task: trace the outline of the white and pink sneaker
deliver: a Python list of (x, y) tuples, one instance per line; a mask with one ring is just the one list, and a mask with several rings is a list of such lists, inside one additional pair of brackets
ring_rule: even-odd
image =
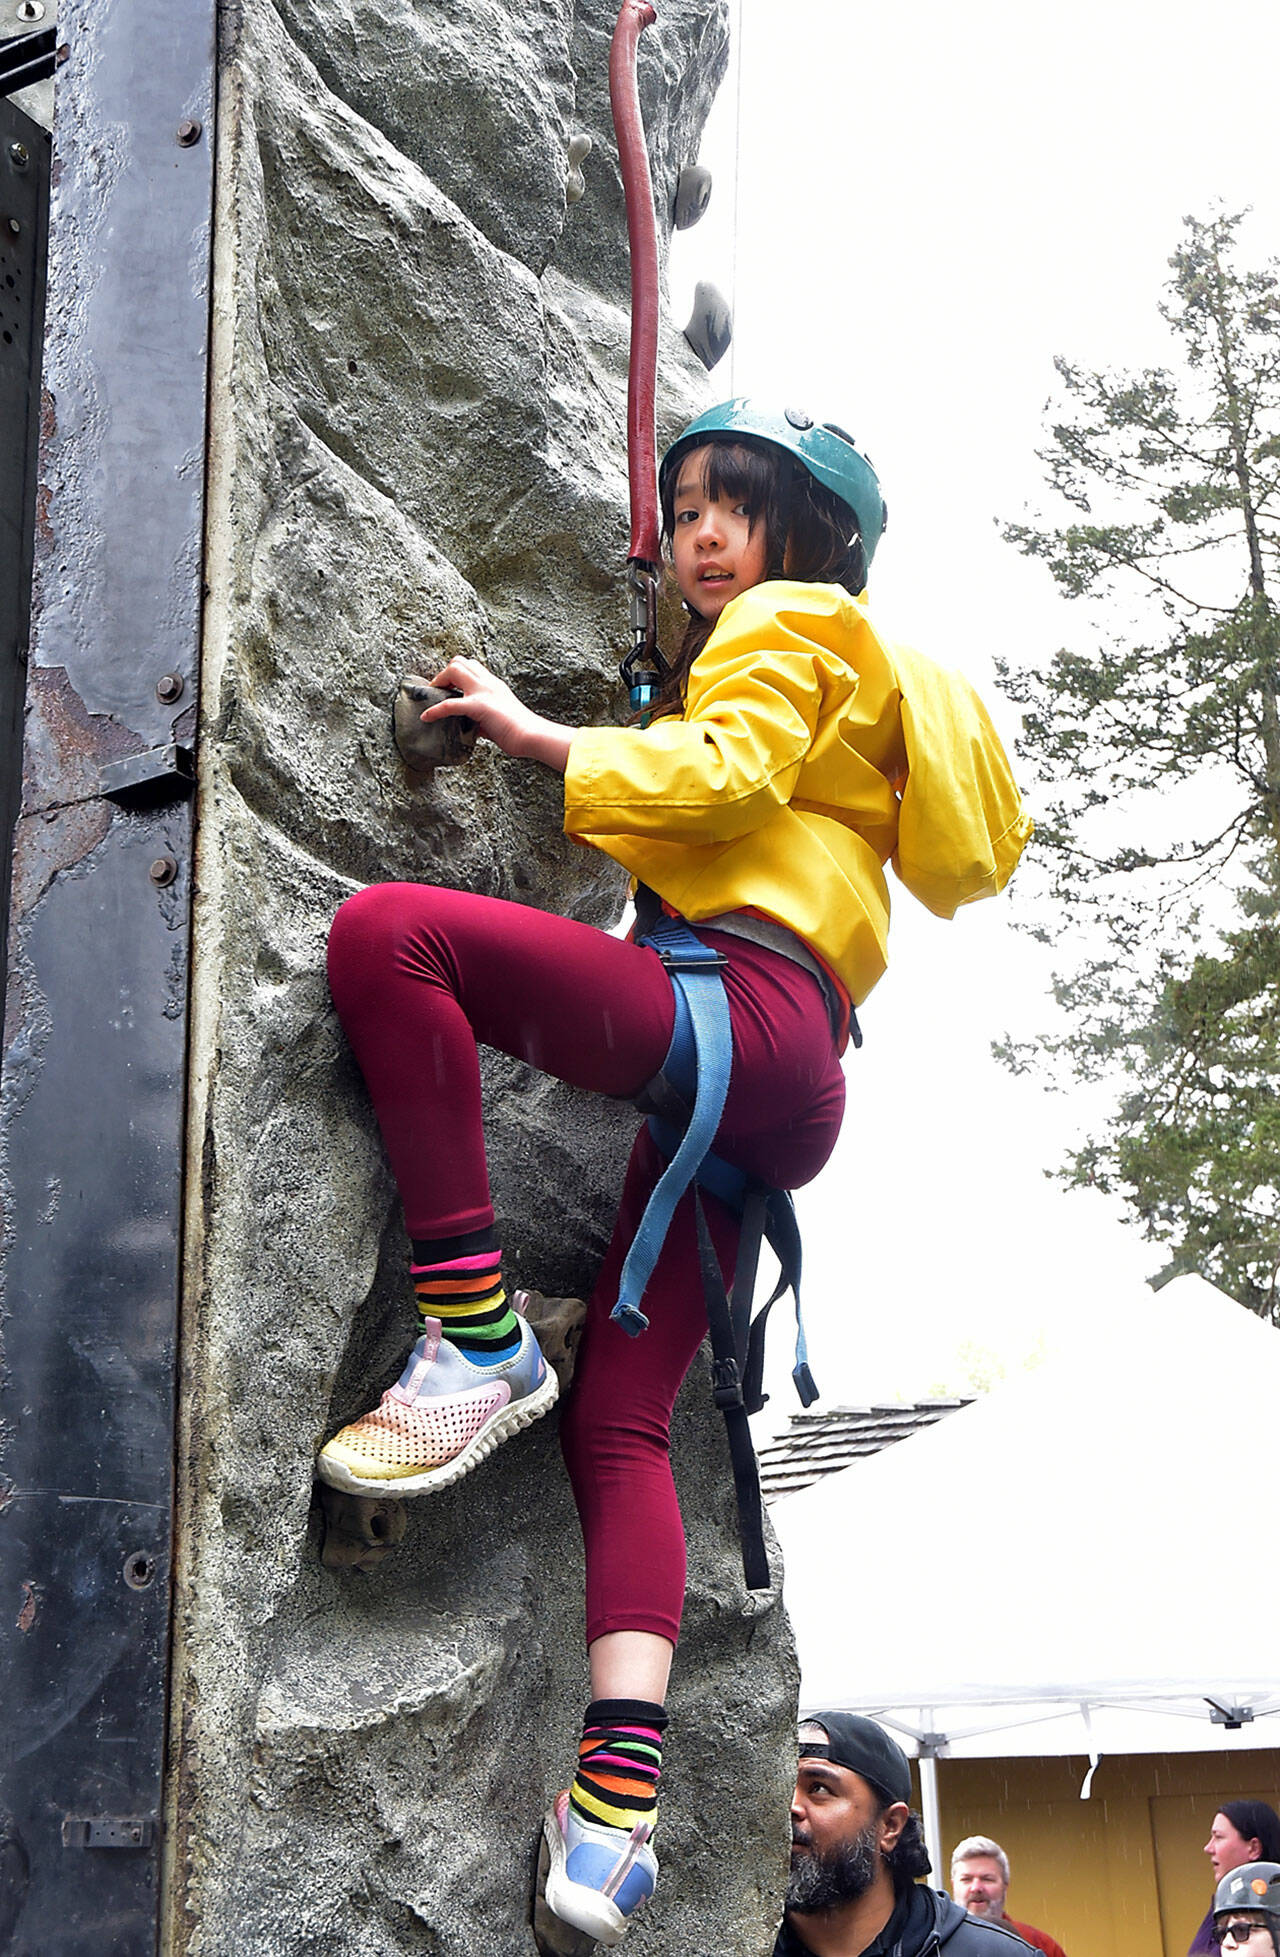
[(646, 1821), (639, 1824), (627, 1835), (612, 1827), (587, 1822), (572, 1808), (568, 1792), (559, 1793), (544, 1820), (544, 1837), (550, 1856), (545, 1888), (545, 1903), (558, 1918), (610, 1948), (619, 1944), (636, 1912), (650, 1899), (656, 1886), (658, 1863), (648, 1841), (653, 1830)]
[(338, 1432), (320, 1451), (316, 1468), (323, 1481), (348, 1493), (405, 1496), (437, 1492), (462, 1478), (501, 1443), (548, 1411), (556, 1402), (559, 1386), (527, 1321), (520, 1319), (521, 1346), (510, 1358), (495, 1366), (476, 1365), (443, 1336), (440, 1321), (429, 1318), (398, 1382), (384, 1393), (378, 1406)]

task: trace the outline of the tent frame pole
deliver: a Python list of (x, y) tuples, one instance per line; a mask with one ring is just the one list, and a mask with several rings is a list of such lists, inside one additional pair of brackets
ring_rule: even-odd
[(922, 1820), (926, 1844), (934, 1870), (935, 1886), (945, 1888), (947, 1884), (943, 1856), (936, 1753), (922, 1745), (918, 1758), (918, 1764), (922, 1806)]

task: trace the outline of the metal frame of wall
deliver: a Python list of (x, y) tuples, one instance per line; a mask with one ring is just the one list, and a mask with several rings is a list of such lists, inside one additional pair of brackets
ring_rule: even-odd
[(21, 779), (22, 722), (29, 635), (37, 451), (39, 386), (43, 330), (49, 179), (49, 137), (7, 94), (0, 97), (0, 945), (6, 939), (11, 868), (9, 845), (18, 811)]
[[(38, 462), (18, 493), (1, 463), (0, 518), (35, 543), (28, 636), (24, 569), (0, 593), (0, 819), (12, 827), (12, 881), (0, 1118), (5, 1232), (0, 1377), (0, 1951), (40, 1957), (138, 1957), (158, 1949), (161, 1789), (165, 1742), (196, 707), (199, 650), (211, 239), (216, 0), (60, 0)], [(37, 374), (39, 276), (31, 258), (27, 394)], [(0, 163), (0, 228), (29, 221)], [(19, 792), (14, 729), (26, 691)], [(31, 162), (22, 181), (42, 204)]]

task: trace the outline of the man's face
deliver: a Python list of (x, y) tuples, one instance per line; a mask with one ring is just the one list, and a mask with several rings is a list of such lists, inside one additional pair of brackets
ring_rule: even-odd
[(791, 1809), (792, 1836), (791, 1877), (786, 1900), (788, 1909), (803, 1913), (833, 1908), (858, 1899), (872, 1887), (886, 1854), (898, 1839), (909, 1812), (905, 1804), (891, 1804), (882, 1811), (879, 1797), (860, 1774), (817, 1757), (801, 1757)]
[(1007, 1887), (995, 1857), (975, 1856), (956, 1864), (953, 1874), (953, 1892), (955, 1900), (963, 1906), (970, 1915), (998, 1920), (1003, 1913)]

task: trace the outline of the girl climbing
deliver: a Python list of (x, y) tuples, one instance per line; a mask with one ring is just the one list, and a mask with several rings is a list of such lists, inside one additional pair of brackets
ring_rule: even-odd
[[(884, 970), (888, 915), (885, 863), (938, 915), (1003, 887), (1030, 832), (1003, 752), (981, 704), (962, 679), (880, 639), (865, 607), (866, 570), (885, 524), (875, 472), (840, 429), (736, 399), (696, 419), (664, 456), (660, 477), (664, 532), (689, 624), (648, 726), (570, 728), (537, 716), (479, 662), (456, 658), (436, 678), (462, 695), (427, 710), (426, 721), (463, 713), (507, 754), (533, 759), (564, 775), (566, 832), (617, 859), (636, 880), (641, 917), (683, 916), (722, 958), (734, 1053), (715, 1152), (750, 1177), (790, 1190), (815, 1177), (835, 1143), (845, 1102), (841, 1058), (852, 1015)], [(448, 1485), (555, 1402), (556, 1382), (505, 1289), (483, 1154), (478, 1040), (585, 1089), (634, 1097), (664, 1069), (676, 1021), (672, 983), (655, 950), (524, 906), (403, 882), (362, 890), (338, 911), (329, 945), (332, 995), (365, 1076), (404, 1204), (421, 1331), (399, 1382), (321, 1451), (319, 1473), (337, 1487), (364, 1494), (422, 1494)], [(592, 1296), (561, 1434), (585, 1541), (590, 1688), (576, 1777), (548, 1813), (548, 1905), (566, 1922), (612, 1946), (655, 1887), (654, 1831), (668, 1673), (685, 1590), (685, 1543), (666, 1450), (673, 1399), (707, 1327), (692, 1200), (682, 1198), (642, 1300), (651, 1329), (634, 1340), (611, 1317), (626, 1252), (664, 1163), (646, 1127), (633, 1148), (613, 1237)], [(734, 1211), (707, 1194), (703, 1206), (726, 1282), (733, 1272), (738, 1224)]]

